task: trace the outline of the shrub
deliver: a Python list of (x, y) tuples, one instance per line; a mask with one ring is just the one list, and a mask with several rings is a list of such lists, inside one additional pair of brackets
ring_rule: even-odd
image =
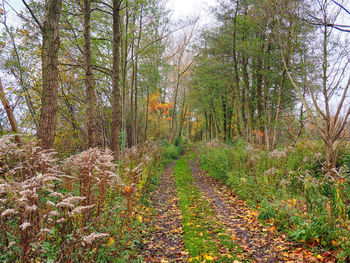
[(202, 167), (212, 176), (231, 186), (233, 190), (251, 205), (255, 207), (259, 207), (261, 220), (268, 220), (273, 219), (280, 230), (289, 234), (291, 239), (316, 242), (329, 247), (339, 246), (343, 252), (338, 255), (341, 259), (349, 256), (349, 234), (345, 231), (349, 229), (350, 201), (350, 185), (347, 179), (347, 164), (349, 155), (345, 150), (339, 162), (345, 167), (336, 172), (338, 177), (329, 177), (322, 172), (322, 164), (325, 157), (318, 151), (322, 147), (315, 141), (302, 141), (294, 146), (277, 148), (272, 151), (260, 150), (244, 143), (237, 143), (232, 146), (223, 145), (218, 143), (212, 143), (202, 146), (199, 157)]

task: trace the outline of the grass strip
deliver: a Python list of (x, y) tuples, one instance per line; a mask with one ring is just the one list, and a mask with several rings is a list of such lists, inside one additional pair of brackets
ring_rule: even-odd
[(208, 202), (202, 198), (198, 189), (194, 183), (194, 179), (187, 161), (187, 157), (185, 156), (177, 161), (174, 168), (174, 175), (183, 217), (184, 242), (190, 256), (188, 262), (234, 262), (236, 255), (240, 252), (240, 248), (231, 239), (225, 232), (222, 226), (216, 221), (214, 212), (212, 211)]

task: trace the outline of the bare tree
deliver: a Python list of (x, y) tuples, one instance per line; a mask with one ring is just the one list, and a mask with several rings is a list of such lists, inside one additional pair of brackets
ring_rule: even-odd
[[(311, 21), (317, 21), (317, 25), (321, 33), (321, 52), (320, 57), (322, 58), (321, 65), (322, 65), (321, 72), (315, 82), (307, 78), (304, 79), (311, 102), (309, 104), (306, 94), (298, 81), (297, 75), (294, 69), (288, 66), (285, 56), (282, 51), (282, 59), (290, 81), (297, 91), (299, 96), (306, 111), (324, 144), (326, 161), (324, 165), (325, 170), (334, 176), (338, 150), (342, 144), (336, 142), (343, 138), (344, 132), (350, 113), (350, 109), (349, 105), (345, 105), (345, 100), (348, 94), (350, 83), (350, 76), (344, 87), (340, 86), (345, 82), (345, 76), (348, 70), (349, 58), (348, 60), (344, 48), (337, 54), (330, 54), (331, 37), (333, 28), (328, 26), (333, 23), (334, 25), (340, 11), (335, 8), (330, 6), (330, 0), (316, 0), (313, 7), (320, 12), (317, 17), (312, 11), (306, 11)], [(334, 107), (336, 111), (332, 111), (332, 100), (338, 92), (342, 93), (340, 94), (338, 104)], [(283, 39), (280, 42), (283, 47)], [(302, 69), (305, 71), (305, 64)]]
[(173, 108), (171, 114), (171, 142), (174, 143), (176, 131), (175, 130), (175, 120), (177, 107), (178, 95), (179, 90), (183, 75), (189, 70), (193, 63), (194, 59), (189, 60), (187, 54), (186, 50), (191, 42), (194, 33), (195, 27), (195, 22), (192, 28), (188, 35), (185, 34), (182, 40), (181, 40), (176, 48), (176, 54), (173, 58), (174, 60), (174, 64), (176, 71), (174, 79), (175, 83), (174, 93), (173, 100)]

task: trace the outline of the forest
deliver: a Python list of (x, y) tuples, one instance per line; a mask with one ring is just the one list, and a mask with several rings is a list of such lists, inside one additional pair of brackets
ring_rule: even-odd
[[(189, 16), (176, 16), (170, 0), (0, 0), (0, 262), (36, 262), (283, 262), (350, 262), (350, 148), (349, 139), (350, 91), (350, 3), (346, 0), (214, 0), (201, 3), (205, 10)], [(198, 1), (187, 0), (180, 9), (185, 10)]]

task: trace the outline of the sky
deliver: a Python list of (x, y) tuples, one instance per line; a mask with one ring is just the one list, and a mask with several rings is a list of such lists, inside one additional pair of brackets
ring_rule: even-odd
[[(199, 16), (202, 24), (208, 22), (208, 12), (209, 6), (213, 6), (217, 0), (168, 0), (167, 7), (173, 11), (173, 16), (174, 20), (183, 19), (187, 17)], [(21, 0), (7, 0), (9, 4), (10, 4), (18, 11), (24, 8)], [(16, 15), (11, 11), (8, 16), (8, 23), (16, 23)], [(10, 11), (8, 7), (6, 11)]]
[(215, 5), (216, 1), (217, 0), (169, 0), (168, 7), (173, 10), (173, 14), (175, 18), (184, 18), (187, 16), (200, 16), (201, 19), (208, 17), (208, 8), (211, 6)]

